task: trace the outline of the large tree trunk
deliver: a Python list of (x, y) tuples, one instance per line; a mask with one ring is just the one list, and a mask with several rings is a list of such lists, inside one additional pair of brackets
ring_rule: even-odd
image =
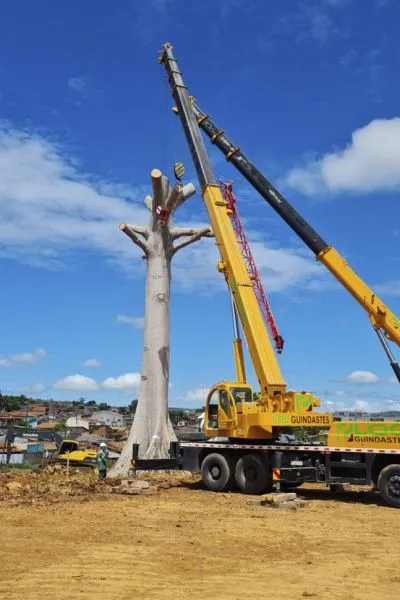
[[(170, 289), (171, 276), (169, 263), (160, 240), (153, 239), (154, 256), (148, 257), (148, 266), (146, 290), (146, 300), (144, 334), (144, 341), (140, 390), (134, 422), (130, 436), (135, 443), (139, 443), (139, 457), (151, 458), (168, 456), (172, 427), (168, 428), (169, 417), (167, 404), (169, 380), (169, 349)], [(161, 237), (160, 232), (154, 232), (151, 237)]]
[[(171, 217), (176, 208), (195, 191), (191, 184), (182, 189), (178, 184), (169, 195), (169, 184), (167, 178), (161, 178), (161, 173), (157, 170), (152, 170), (153, 198), (146, 197), (145, 202), (151, 212), (150, 228), (126, 225), (119, 226), (144, 252), (147, 264), (144, 334), (144, 342), (139, 396), (134, 421), (128, 439), (118, 460), (110, 472), (110, 476), (127, 475), (129, 471), (133, 444), (139, 444), (139, 458), (168, 458), (171, 441), (177, 441), (169, 418), (168, 411), (170, 314), (171, 260), (176, 251), (203, 237), (213, 235), (208, 228), (198, 231), (173, 227)], [(181, 236), (188, 238), (174, 246), (173, 241)]]

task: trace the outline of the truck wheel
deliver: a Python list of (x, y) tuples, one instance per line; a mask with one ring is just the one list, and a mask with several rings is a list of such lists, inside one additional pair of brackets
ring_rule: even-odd
[(208, 454), (202, 463), (201, 470), (203, 483), (209, 490), (217, 492), (229, 490), (232, 486), (234, 475), (234, 467), (231, 458), (225, 455), (216, 453)]
[(266, 466), (260, 457), (254, 454), (248, 454), (241, 457), (238, 461), (236, 466), (235, 475), (236, 484), (242, 492), (250, 494), (259, 494), (271, 487), (271, 479), (268, 474)]
[(387, 504), (400, 509), (400, 465), (388, 465), (380, 472), (377, 483), (377, 487)]

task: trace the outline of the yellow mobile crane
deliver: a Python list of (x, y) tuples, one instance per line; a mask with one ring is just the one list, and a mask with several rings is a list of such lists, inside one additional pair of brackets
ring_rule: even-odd
[[(222, 381), (211, 389), (206, 402), (205, 434), (209, 441), (181, 444), (179, 458), (187, 468), (201, 470), (204, 483), (212, 490), (229, 489), (234, 480), (242, 491), (258, 493), (268, 488), (274, 479), (295, 486), (307, 480), (324, 481), (328, 484), (343, 482), (363, 484), (375, 483), (388, 503), (400, 508), (400, 423), (394, 422), (333, 422), (331, 414), (314, 412), (321, 403), (311, 392), (295, 392), (287, 390), (268, 336), (254, 290), (241, 254), (229, 216), (229, 207), (215, 178), (200, 132), (200, 126), (226, 156), (310, 248), (316, 256), (366, 310), (394, 371), (400, 382), (400, 368), (393, 356), (386, 340), (391, 340), (400, 346), (400, 321), (352, 270), (336, 250), (324, 241), (255, 167), (198, 106), (188, 94), (170, 44), (164, 44), (159, 59), (166, 69), (176, 105), (175, 111), (179, 114), (190, 149), (221, 258), (218, 268), (224, 275), (245, 336), (252, 363), (260, 386), (261, 397), (255, 402), (252, 388), (245, 381), (243, 360), (237, 340), (235, 352), (238, 381)], [(279, 439), (280, 430), (305, 426), (329, 427), (327, 446), (315, 445), (283, 444)], [(223, 442), (217, 443), (213, 438), (223, 435)]]

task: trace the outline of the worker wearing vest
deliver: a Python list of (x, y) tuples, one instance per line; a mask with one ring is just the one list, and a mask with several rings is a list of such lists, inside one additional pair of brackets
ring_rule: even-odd
[(107, 470), (108, 456), (108, 452), (106, 444), (102, 442), (96, 456), (97, 460), (97, 464), (99, 473), (99, 479), (101, 480), (106, 478)]

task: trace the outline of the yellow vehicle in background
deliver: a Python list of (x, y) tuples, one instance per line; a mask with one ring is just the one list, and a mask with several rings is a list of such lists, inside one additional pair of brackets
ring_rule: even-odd
[(82, 448), (76, 440), (63, 440), (56, 452), (50, 459), (49, 463), (57, 463), (81, 469), (91, 469), (96, 468), (97, 464), (96, 459), (96, 450)]

